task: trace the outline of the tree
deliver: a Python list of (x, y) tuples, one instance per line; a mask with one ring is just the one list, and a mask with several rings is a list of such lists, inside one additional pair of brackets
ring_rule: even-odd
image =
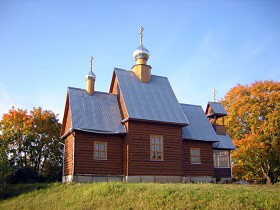
[(234, 143), (237, 148), (232, 157), (235, 162), (233, 172), (235, 177), (250, 180), (265, 178), (267, 184), (271, 184), (279, 180), (280, 174), (280, 83), (273, 81), (265, 81), (261, 82), (256, 82), (250, 85), (243, 86), (239, 84), (230, 90), (221, 101), (229, 115), (225, 120), (225, 124), (229, 133), (232, 138)]
[(8, 181), (12, 175), (13, 171), (13, 169), (10, 164), (8, 160), (7, 154), (4, 152), (3, 152), (1, 143), (2, 143), (1, 139), (2, 137), (0, 134), (0, 195), (3, 190), (4, 190), (6, 185)]
[(27, 147), (28, 141), (30, 137), (30, 131), (32, 123), (31, 121), (31, 117), (27, 115), (27, 111), (20, 109), (15, 110), (13, 106), (6, 115), (5, 113), (0, 124), (0, 129), (2, 133), (2, 142), (1, 146), (2, 150), (8, 154), (11, 164), (15, 166), (15, 168), (19, 168), (27, 165)]
[(50, 173), (48, 168), (62, 168), (62, 147), (59, 136), (60, 126), (56, 115), (51, 111), (47, 110), (43, 110), (40, 108), (33, 108), (28, 115), (26, 110), (18, 109), (17, 110), (13, 107), (7, 114), (4, 114), (0, 124), (0, 132), (2, 132), (2, 144), (1, 148), (8, 154), (10, 163), (16, 168), (14, 169), (31, 168), (36, 171), (39, 176), (44, 175), (44, 171), (46, 170)]
[(31, 166), (35, 167), (38, 173), (38, 174), (42, 174), (43, 171), (47, 162), (52, 165), (56, 166), (57, 165), (62, 165), (62, 150), (60, 142), (60, 125), (54, 113), (46, 110), (44, 112), (40, 107), (31, 111), (30, 110), (32, 121), (32, 127), (31, 131), (32, 135), (31, 141), (32, 140), (31, 144), (29, 144), (30, 148), (29, 150), (31, 151), (30, 156)]

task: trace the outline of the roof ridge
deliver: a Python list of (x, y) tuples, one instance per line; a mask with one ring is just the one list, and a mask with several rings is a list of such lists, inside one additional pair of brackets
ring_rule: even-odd
[(201, 105), (189, 104), (184, 103), (180, 103), (180, 105), (192, 106), (203, 107)]
[(214, 103), (221, 104), (221, 102), (213, 102), (209, 101), (208, 103)]
[(124, 69), (116, 67), (113, 68), (116, 70), (126, 71), (129, 72), (129, 70)]
[(109, 95), (115, 95), (116, 97), (116, 94), (105, 92), (99, 91), (95, 91), (95, 92), (104, 94)]
[(68, 89), (72, 89), (81, 90), (85, 90), (85, 89), (73, 87), (68, 87)]
[[(130, 73), (134, 71), (130, 70), (122, 69), (116, 67), (113, 69), (123, 71)], [(155, 75), (156, 74), (151, 74), (151, 76), (164, 78), (169, 79), (165, 76)]]
[[(101, 91), (94, 91), (95, 93), (99, 93), (109, 95), (115, 95), (115, 94)], [(83, 91), (87, 91), (85, 89), (73, 87), (68, 87), (68, 89), (73, 89)]]
[(154, 75), (153, 73), (152, 76), (165, 78), (168, 79), (166, 76)]

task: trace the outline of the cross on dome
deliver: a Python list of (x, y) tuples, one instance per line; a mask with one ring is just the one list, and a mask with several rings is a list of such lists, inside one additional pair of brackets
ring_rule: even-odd
[(90, 56), (90, 70), (92, 73), (92, 68), (93, 56)]
[(217, 90), (215, 89), (213, 89), (212, 93), (214, 102), (216, 102), (216, 96)]
[(140, 46), (142, 46), (143, 45), (142, 40), (144, 28), (141, 26), (140, 29), (140, 34), (139, 32), (140, 38)]
[(142, 42), (144, 28), (141, 25), (140, 30), (140, 34), (139, 32), (140, 40), (140, 46), (134, 51), (133, 56), (135, 60), (140, 59), (145, 59), (147, 61), (149, 58), (150, 54), (148, 50), (143, 46), (143, 40)]

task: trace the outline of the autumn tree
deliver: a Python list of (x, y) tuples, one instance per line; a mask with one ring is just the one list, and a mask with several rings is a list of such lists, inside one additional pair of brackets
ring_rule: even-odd
[(20, 109), (15, 110), (14, 107), (6, 114), (4, 114), (0, 125), (0, 129), (2, 133), (2, 150), (8, 154), (9, 154), (9, 158), (11, 163), (16, 167), (23, 167), (28, 165), (27, 162), (28, 153), (27, 149), (27, 145), (30, 138), (30, 131), (32, 123), (31, 122), (31, 117), (27, 115), (27, 111)]
[(49, 174), (49, 168), (57, 168), (57, 166), (62, 166), (62, 147), (59, 136), (60, 126), (56, 115), (52, 111), (44, 110), (40, 108), (33, 108), (28, 115), (27, 110), (17, 109), (17, 111), (14, 107), (6, 114), (4, 114), (0, 124), (0, 132), (2, 132), (2, 144), (1, 148), (8, 154), (10, 163), (17, 169), (25, 167), (30, 167), (37, 171), (38, 175), (44, 175), (48, 176), (48, 174), (44, 174), (46, 170)]
[(34, 109), (30, 111), (31, 116), (32, 120), (30, 144), (29, 143), (30, 159), (29, 157), (31, 166), (35, 167), (39, 174), (43, 174), (46, 164), (51, 165), (62, 165), (62, 153), (59, 135), (60, 133), (60, 125), (54, 113), (46, 110), (44, 111), (40, 108)]
[(250, 180), (265, 178), (267, 183), (270, 184), (279, 181), (280, 173), (280, 83), (273, 81), (264, 81), (262, 82), (256, 82), (250, 85), (238, 85), (230, 90), (221, 101), (229, 115), (225, 120), (225, 124), (230, 134), (237, 149), (232, 157), (235, 162), (233, 172), (235, 177)]

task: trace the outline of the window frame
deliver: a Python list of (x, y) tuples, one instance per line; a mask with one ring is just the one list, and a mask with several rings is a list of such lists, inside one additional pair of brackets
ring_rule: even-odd
[[(164, 161), (164, 150), (163, 139), (163, 135), (157, 135), (151, 134), (150, 137), (150, 160), (153, 161)], [(160, 151), (159, 151), (156, 149), (158, 145), (156, 142), (153, 144), (152, 139), (154, 138), (154, 140), (160, 139), (160, 143), (159, 145), (160, 147)], [(153, 145), (154, 145), (155, 150), (153, 152)], [(161, 158), (159, 159), (158, 157), (159, 153)], [(153, 158), (153, 153), (155, 154), (154, 157), (156, 158)]]
[[(190, 163), (193, 164), (201, 164), (201, 155), (200, 148), (190, 148)], [(192, 151), (198, 151), (199, 152), (197, 156), (196, 154), (193, 155)], [(194, 158), (199, 158), (199, 162), (195, 161), (194, 162)]]
[[(228, 150), (213, 150), (213, 160), (214, 168), (231, 168), (230, 159), (230, 151)], [(227, 166), (220, 166), (222, 165), (221, 162), (226, 162), (223, 160), (221, 161), (222, 158), (226, 158), (225, 157), (227, 158)], [(225, 152), (228, 154), (218, 154), (221, 153), (225, 153)]]
[[(94, 141), (94, 148), (93, 159), (96, 160), (107, 160), (107, 142), (98, 141)], [(97, 144), (100, 145), (104, 145), (104, 151), (101, 149), (96, 150), (96, 146)], [(104, 159), (101, 154), (103, 151), (104, 153), (104, 157), (105, 155)], [(98, 157), (96, 156), (96, 152), (98, 152)], [(99, 148), (101, 147), (99, 146), (98, 146)]]

